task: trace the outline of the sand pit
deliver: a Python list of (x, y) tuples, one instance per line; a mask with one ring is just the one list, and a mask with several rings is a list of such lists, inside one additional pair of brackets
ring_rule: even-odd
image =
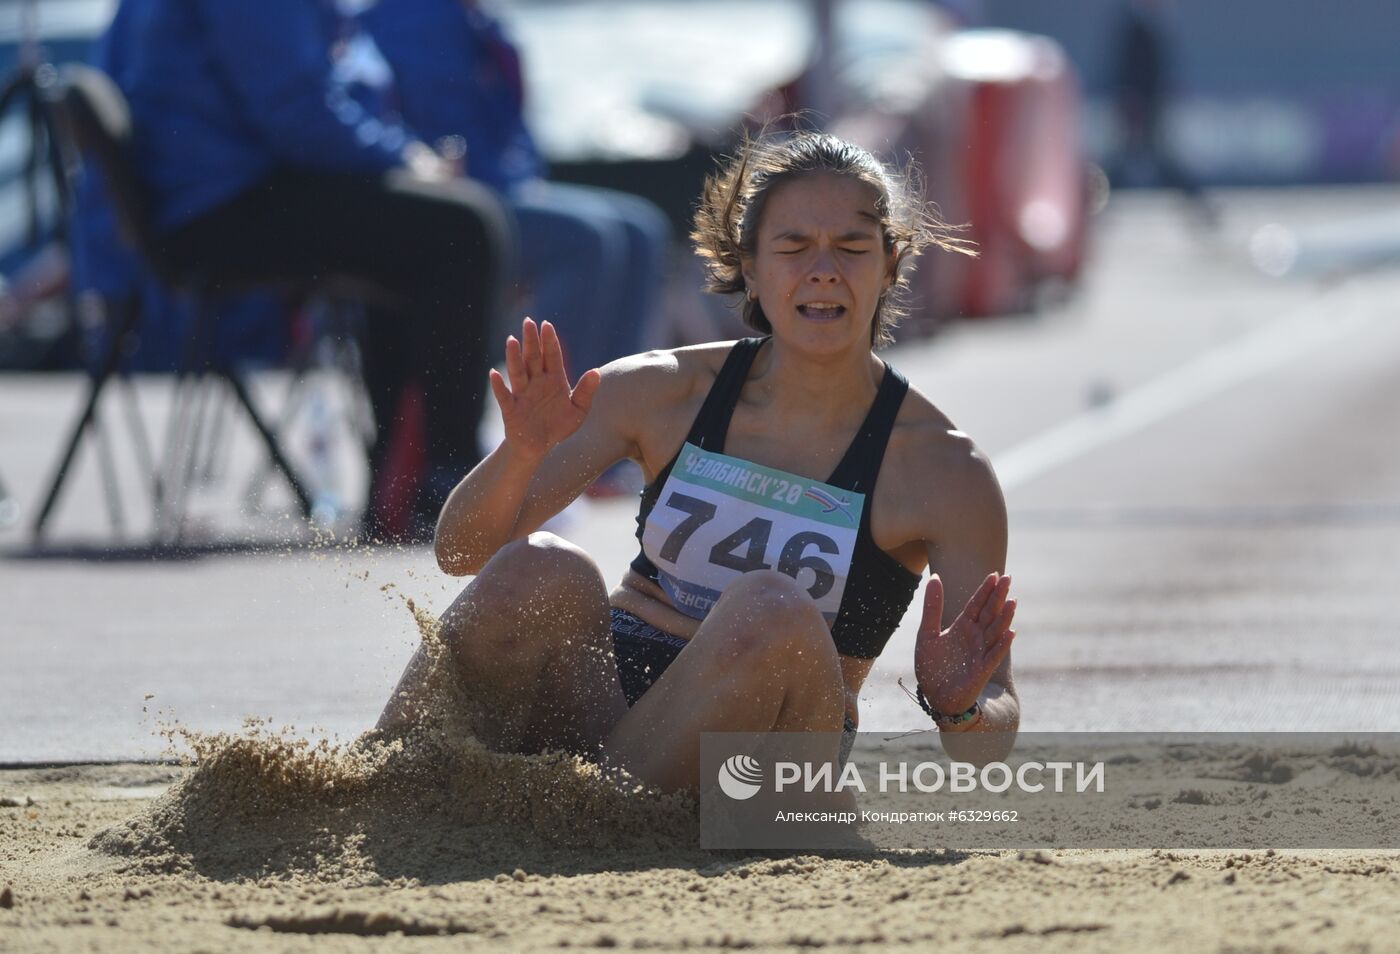
[(641, 949), (826, 947), (871, 949), (954, 944), (985, 950), (1088, 951), (1157, 950), (1391, 950), (1400, 886), (1400, 853), (1392, 851), (908, 850), (860, 854), (703, 852), (696, 847), (694, 806), (683, 799), (657, 797), (566, 756), (502, 756), (431, 729), (389, 740), (372, 734), (343, 750), (283, 738), (254, 723), (241, 735), (193, 739), (198, 765), (133, 764), (0, 771), (0, 950), (127, 949), (357, 951), (375, 947), (512, 950), (611, 947)]
[[(168, 727), (189, 762), (0, 770), (0, 950), (362, 951), (369, 948), (519, 950), (622, 947), (636, 949), (829, 947), (833, 949), (931, 947), (1030, 951), (1389, 950), (1400, 892), (1400, 852), (1372, 850), (996, 850), (937, 848), (834, 853), (710, 852), (699, 850), (696, 805), (688, 798), (659, 795), (583, 760), (559, 754), (524, 756), (488, 752), (452, 713), (462, 711), (444, 680), (434, 680), (422, 721), (396, 736), (370, 732), (345, 747), (313, 743), (254, 720), (237, 734), (205, 735)], [(1314, 775), (1305, 769), (1221, 778), (1223, 767), (1253, 764), (1236, 752), (1224, 762), (1203, 760), (1197, 773), (1226, 794), (1241, 785), (1275, 785), (1279, 799)], [(1394, 759), (1369, 753), (1365, 775), (1394, 776)], [(433, 622), (418, 613), (425, 644), (436, 646)], [(1163, 810), (1133, 795), (1155, 819)]]

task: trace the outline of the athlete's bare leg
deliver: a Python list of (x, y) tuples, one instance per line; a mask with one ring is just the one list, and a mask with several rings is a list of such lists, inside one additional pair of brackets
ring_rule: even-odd
[(640, 778), (666, 790), (695, 789), (698, 782), (700, 732), (840, 732), (843, 726), (844, 696), (840, 664), (828, 627), (808, 595), (789, 577), (771, 570), (745, 574), (728, 587), (684, 650), (608, 735), (604, 748), (605, 757)]
[[(597, 566), (584, 551), (549, 533), (537, 533), (500, 549), (441, 618), (442, 635), (447, 651), (446, 659), (473, 710), (469, 714), (484, 745), (499, 751), (533, 752), (556, 746), (596, 757), (599, 745), (627, 710), (612, 650), (607, 592)], [(412, 721), (422, 700), (419, 692), (433, 662), (421, 646), (405, 671), (378, 723), (384, 729)]]

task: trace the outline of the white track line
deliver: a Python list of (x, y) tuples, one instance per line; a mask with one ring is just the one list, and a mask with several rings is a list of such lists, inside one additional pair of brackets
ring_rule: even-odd
[(1301, 359), (1369, 324), (1379, 309), (1362, 307), (1362, 296), (1355, 292), (1352, 281), (1335, 288), (1241, 338), (1198, 355), (1181, 366), (1115, 398), (1111, 403), (1079, 414), (993, 457), (995, 469), (1004, 491), (1016, 488), (1071, 460), (1138, 431), (1243, 382)]

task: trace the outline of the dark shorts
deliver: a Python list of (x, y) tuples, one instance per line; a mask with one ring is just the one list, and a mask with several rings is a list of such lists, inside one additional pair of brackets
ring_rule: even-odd
[[(658, 629), (640, 618), (621, 608), (613, 607), (611, 611), (611, 627), (619, 678), (629, 707), (633, 706), (654, 683), (687, 645), (687, 640)], [(844, 719), (840, 757), (843, 767), (855, 742), (856, 727), (848, 715)]]
[(616, 661), (621, 684), (629, 707), (633, 706), (660, 676), (686, 646), (687, 640), (660, 630), (626, 610), (614, 606), (611, 610), (611, 626)]

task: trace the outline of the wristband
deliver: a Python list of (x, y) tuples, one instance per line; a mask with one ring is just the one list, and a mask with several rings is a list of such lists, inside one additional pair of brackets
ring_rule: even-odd
[(924, 695), (921, 688), (916, 685), (916, 693), (915, 697), (918, 703), (940, 729), (947, 728), (957, 728), (965, 726), (979, 719), (981, 714), (980, 704), (976, 701), (964, 712), (952, 715), (941, 713), (930, 704)]

